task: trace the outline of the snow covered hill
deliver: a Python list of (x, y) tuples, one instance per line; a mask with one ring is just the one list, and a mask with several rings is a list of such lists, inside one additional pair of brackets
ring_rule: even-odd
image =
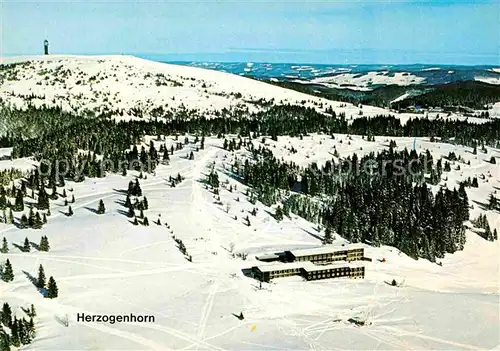
[[(0, 223), (0, 238), (7, 238), (9, 253), (0, 253), (0, 266), (9, 258), (16, 277), (10, 282), (0, 281), (0, 302), (8, 301), (16, 318), (27, 317), (23, 309), (34, 303), (38, 313), (35, 319), (36, 339), (23, 350), (70, 350), (93, 349), (122, 350), (286, 350), (379, 349), (478, 350), (491, 349), (499, 344), (499, 241), (489, 242), (468, 229), (465, 249), (440, 259), (441, 265), (422, 259), (414, 260), (394, 247), (362, 245), (373, 262), (364, 262), (366, 273), (364, 280), (330, 279), (308, 282), (298, 277), (280, 278), (261, 285), (243, 273), (250, 267), (261, 264), (254, 256), (264, 253), (321, 246), (323, 233), (317, 225), (293, 214), (277, 222), (274, 207), (251, 201), (247, 187), (228, 171), (234, 164), (252, 156), (247, 149), (226, 151), (222, 139), (207, 135), (203, 148), (195, 135), (185, 135), (189, 140), (170, 154), (169, 161), (159, 164), (154, 173), (138, 180), (149, 205), (144, 211), (150, 226), (135, 225), (125, 203), (128, 185), (140, 177), (136, 170), (77, 182), (67, 180), (64, 186), (56, 187), (57, 198), (50, 201), (51, 215), (41, 229), (20, 229), (20, 219), (36, 201), (29, 188), (25, 197), (26, 209), (14, 213), (14, 224)], [(23, 108), (29, 104), (55, 106), (78, 113), (107, 111), (122, 119), (151, 118), (169, 111), (192, 110), (209, 117), (226, 110), (259, 111), (268, 102), (307, 105), (323, 111), (330, 107), (352, 119), (360, 115), (360, 107), (321, 99), (235, 75), (198, 68), (153, 62), (128, 56), (40, 56), (4, 60), (0, 72), (0, 98), (7, 104)], [(362, 155), (387, 149), (390, 138), (396, 141), (398, 150), (416, 145), (418, 153), (428, 149), (436, 160), (455, 152), (457, 158), (433, 190), (440, 186), (452, 189), (469, 177), (478, 177), (478, 188), (467, 188), (472, 220), (484, 213), (492, 228), (500, 230), (500, 211), (487, 209), (488, 196), (500, 191), (500, 173), (499, 150), (488, 146), (474, 155), (470, 147), (434, 142), (427, 138), (392, 138), (377, 136), (374, 142), (360, 136), (311, 134), (298, 137), (254, 138), (255, 147), (267, 147), (277, 158), (304, 166), (316, 162), (320, 167), (335, 156)], [(116, 323), (86, 322), (76, 319), (82, 313), (90, 315), (154, 315), (154, 323)], [(58, 282), (59, 296), (55, 299), (45, 299), (32, 282), (40, 265)], [(32, 157), (9, 160), (11, 148), (0, 148), (0, 169), (31, 169), (39, 165)], [(179, 144), (178, 136), (147, 135), (137, 147), (173, 148)], [(204, 183), (213, 168), (221, 181), (218, 195)], [(363, 105), (362, 116), (385, 114), (389, 111)], [(50, 252), (39, 251), (37, 244), (44, 235), (50, 240)], [(73, 216), (67, 216), (68, 201), (74, 195)], [(31, 252), (22, 251), (24, 237), (29, 240)], [(101, 199), (106, 207), (103, 214), (95, 213)], [(397, 114), (403, 121), (422, 114)], [(349, 321), (357, 318), (367, 322), (362, 328)], [(385, 283), (393, 278), (400, 282), (398, 287)], [(174, 186), (170, 180), (180, 175), (181, 181)], [(337, 235), (333, 244), (347, 243)], [(179, 241), (187, 252), (181, 253)]]
[[(297, 104), (313, 107), (323, 112), (328, 106), (339, 112), (344, 111), (347, 116), (358, 115), (359, 109), (351, 104), (341, 104), (235, 75), (201, 68), (160, 63), (129, 56), (54, 56), (34, 56), (3, 59), (4, 69), (0, 71), (0, 98), (13, 106), (20, 107), (25, 106), (29, 102), (34, 105), (60, 106), (65, 110), (79, 112), (87, 111), (106, 112), (112, 111), (115, 116), (127, 119), (133, 117), (163, 116), (164, 112), (182, 109), (198, 111), (207, 117), (223, 109), (248, 111), (252, 112), (260, 110), (262, 103), (271, 102), (278, 104)], [(367, 107), (362, 111), (366, 115), (374, 115), (388, 112), (382, 109), (374, 107)]]
[[(367, 106), (360, 107), (349, 103), (333, 101), (279, 87), (256, 80), (229, 73), (196, 67), (155, 62), (131, 56), (67, 56), (51, 55), (7, 58), (1, 59), (0, 80), (0, 101), (17, 108), (23, 108), (29, 105), (38, 106), (60, 107), (64, 110), (76, 113), (92, 112), (97, 113), (107, 112), (117, 119), (123, 120), (162, 117), (170, 112), (189, 111), (193, 115), (209, 117), (220, 114), (222, 110), (246, 112), (257, 112), (264, 109), (267, 104), (291, 104), (315, 108), (319, 113), (331, 108), (338, 114), (343, 112), (349, 121), (361, 116), (394, 115), (404, 123), (409, 119), (423, 116), (422, 114), (404, 113), (399, 114), (379, 107)], [(411, 75), (394, 75), (390, 79), (401, 79), (401, 84), (408, 84)], [(452, 113), (446, 118), (463, 120), (467, 118), (463, 115)], [(484, 123), (488, 119), (469, 117), (469, 122)], [(427, 113), (429, 118), (443, 117), (441, 113)], [(387, 78), (386, 75), (373, 75), (374, 85), (377, 79)]]
[[(328, 279), (308, 283), (297, 277), (277, 279), (259, 289), (258, 282), (244, 275), (242, 270), (258, 264), (254, 255), (264, 252), (320, 246), (320, 234), (312, 223), (293, 215), (278, 223), (270, 214), (273, 210), (260, 203), (251, 204), (245, 195), (246, 187), (222, 171), (239, 158), (246, 156), (244, 150), (230, 152), (221, 148), (222, 139), (206, 138), (205, 149), (197, 151), (198, 144), (192, 143), (173, 154), (169, 165), (160, 165), (154, 174), (140, 180), (143, 193), (148, 198), (149, 208), (144, 213), (150, 219), (150, 227), (134, 226), (126, 215), (123, 203), (128, 182), (135, 179), (137, 172), (130, 172), (127, 176), (111, 175), (101, 179), (88, 179), (81, 183), (67, 182), (68, 196), (75, 195), (74, 216), (66, 217), (63, 197), (51, 202), (52, 216), (42, 230), (26, 229), (0, 224), (0, 235), (9, 239), (9, 254), (0, 254), (0, 260), (11, 259), (16, 279), (9, 283), (0, 282), (0, 297), (9, 302), (19, 319), (25, 315), (21, 308), (33, 303), (37, 309), (35, 342), (23, 349), (52, 350), (101, 349), (114, 350), (214, 350), (311, 349), (315, 350), (352, 349), (374, 350), (378, 349), (477, 350), (492, 349), (499, 341), (498, 277), (500, 249), (497, 242), (488, 242), (469, 230), (465, 250), (445, 257), (441, 266), (422, 259), (414, 260), (392, 247), (365, 248), (374, 262), (366, 262), (366, 278), (362, 280)], [(314, 161), (321, 165), (332, 156), (329, 152), (335, 145), (341, 157), (385, 149), (388, 143), (381, 137), (375, 142), (367, 142), (360, 137), (312, 135), (302, 139), (283, 137), (266, 143), (276, 156), (304, 165)], [(491, 156), (499, 156), (498, 150), (487, 148), (487, 154), (473, 155), (468, 148), (430, 142), (423, 138), (416, 141), (420, 152), (428, 147), (436, 158), (453, 151), (464, 158), (461, 171), (451, 170), (445, 183), (452, 188), (457, 180), (481, 174), (489, 175), (470, 194), (471, 201), (485, 202), (486, 195), (500, 186), (500, 166), (483, 161)], [(77, 313), (109, 315), (154, 315), (155, 323), (88, 323), (77, 320)], [(40, 264), (44, 265), (47, 276), (54, 276), (59, 285), (59, 298), (52, 300), (43, 298), (28, 278), (36, 275)], [(51, 248), (50, 252), (23, 252), (18, 248), (25, 236), (36, 244), (43, 234), (49, 237)], [(219, 171), (221, 205), (203, 183), (212, 165)], [(190, 263), (179, 251), (172, 235), (182, 240), (193, 259)], [(149, 136), (143, 143), (165, 144), (168, 148), (176, 143), (174, 136), (160, 142)], [(499, 213), (487, 210), (487, 216), (494, 228), (500, 229)], [(179, 173), (185, 178), (179, 185), (171, 188), (168, 178)], [(398, 148), (411, 147), (413, 138), (396, 138)], [(106, 213), (98, 216), (94, 211), (100, 198), (105, 202)], [(254, 207), (258, 210), (249, 227), (242, 220)], [(360, 328), (348, 321), (352, 318), (361, 318), (370, 324)], [(399, 288), (390, 286), (384, 282), (394, 278), (403, 283)], [(0, 165), (8, 169), (12, 161), (2, 159)], [(292, 154), (286, 148), (293, 144), (299, 152)], [(191, 149), (196, 159), (188, 160), (185, 156)], [(234, 254), (247, 253), (249, 258), (243, 260)], [(476, 205), (471, 218), (482, 212)], [(244, 313), (244, 321), (234, 317)], [(334, 243), (344, 243), (343, 239), (337, 238)]]

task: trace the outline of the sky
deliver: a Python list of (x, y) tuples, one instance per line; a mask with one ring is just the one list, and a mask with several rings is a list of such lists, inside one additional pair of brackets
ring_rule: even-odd
[(263, 62), (350, 64), (407, 64), (414, 63), (437, 64), (500, 65), (500, 1), (397, 0), (289, 1), (230, 0), (206, 1), (114, 0), (46, 1), (0, 0), (0, 55), (5, 56), (42, 54), (44, 37), (49, 40), (51, 54), (131, 54), (166, 61), (180, 60), (193, 61)]

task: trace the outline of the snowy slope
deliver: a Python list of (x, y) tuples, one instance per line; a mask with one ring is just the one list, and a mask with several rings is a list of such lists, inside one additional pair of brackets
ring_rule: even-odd
[(328, 87), (335, 88), (347, 87), (354, 90), (368, 91), (372, 89), (371, 86), (378, 85), (389, 85), (391, 84), (404, 86), (413, 85), (417, 85), (425, 82), (425, 78), (419, 77), (413, 74), (406, 72), (397, 72), (389, 74), (388, 70), (379, 72), (368, 72), (365, 74), (356, 74), (350, 73), (340, 74), (330, 77), (322, 77), (313, 79), (309, 82), (313, 83), (322, 84)]
[[(17, 107), (26, 106), (28, 100), (35, 105), (59, 106), (66, 110), (80, 112), (85, 110), (100, 111), (113, 111), (116, 117), (128, 119), (135, 115), (131, 109), (141, 109), (145, 117), (149, 116), (152, 110), (161, 107), (165, 111), (182, 108), (196, 110), (205, 115), (209, 115), (224, 108), (230, 110), (239, 109), (253, 111), (259, 110), (258, 100), (273, 101), (278, 104), (297, 104), (314, 107), (322, 111), (329, 107), (345, 112), (347, 116), (358, 114), (359, 109), (349, 103), (339, 109), (340, 104), (236, 75), (200, 68), (160, 63), (129, 56), (51, 56), (10, 57), (2, 59), (3, 64), (19, 63), (0, 73), (0, 98)], [(364, 110), (365, 116), (386, 113), (383, 109), (367, 106)]]
[[(205, 149), (195, 153), (195, 161), (186, 160), (185, 155), (198, 145), (192, 144), (171, 156), (171, 165), (160, 165), (155, 175), (139, 181), (151, 207), (145, 213), (151, 223), (149, 227), (133, 226), (124, 214), (122, 190), (135, 175), (130, 171), (128, 176), (112, 175), (102, 179), (90, 179), (77, 184), (68, 181), (67, 188), (73, 188), (76, 199), (73, 217), (66, 217), (62, 198), (52, 203), (52, 215), (41, 231), (22, 230), (0, 223), (0, 234), (9, 240), (11, 252), (0, 259), (11, 258), (16, 276), (13, 283), (0, 282), (0, 296), (13, 306), (18, 316), (22, 316), (21, 307), (34, 302), (39, 314), (36, 320), (37, 338), (26, 350), (68, 350), (95, 349), (118, 350), (268, 350), (275, 349), (444, 350), (474, 350), (491, 349), (499, 343), (499, 245), (485, 240), (468, 231), (465, 250), (445, 257), (442, 267), (424, 260), (415, 261), (391, 247), (365, 248), (374, 261), (366, 264), (366, 280), (330, 280), (306, 282), (296, 277), (277, 279), (259, 290), (257, 282), (243, 275), (242, 270), (257, 264), (254, 254), (286, 249), (314, 247), (320, 245), (314, 225), (292, 215), (278, 223), (267, 212), (272, 210), (257, 202), (258, 213), (247, 227), (242, 220), (254, 206), (246, 200), (244, 186), (219, 171), (220, 182), (237, 188), (230, 192), (221, 187), (220, 197), (224, 205), (218, 205), (202, 182), (214, 162), (218, 170), (233, 163), (235, 155), (243, 158), (244, 150), (233, 154), (222, 149), (220, 139), (207, 138)], [(303, 139), (279, 137), (278, 142), (267, 141), (275, 154), (302, 164), (330, 160), (333, 146), (344, 156), (383, 149), (387, 144), (382, 136), (375, 142), (367, 142), (358, 137), (313, 135)], [(469, 193), (470, 200), (484, 201), (489, 192), (500, 186), (500, 165), (492, 165), (483, 161), (493, 155), (500, 156), (499, 150), (489, 149), (487, 154), (472, 155), (464, 148), (418, 139), (418, 150), (429, 148), (436, 158), (452, 150), (471, 162), (471, 166), (461, 165), (463, 172), (450, 172), (448, 186), (463, 177), (483, 173), (492, 175)], [(153, 314), (156, 318), (155, 323), (115, 324), (76, 322), (76, 314), (81, 312), (100, 314)], [(47, 276), (54, 275), (59, 285), (59, 298), (53, 300), (43, 299), (25, 274), (36, 275), (39, 263), (44, 265)], [(49, 237), (52, 251), (23, 253), (11, 244), (21, 244), (25, 236), (38, 243), (42, 234)], [(176, 247), (172, 234), (183, 240), (194, 262), (188, 262)], [(179, 173), (187, 179), (172, 189), (167, 179)], [(495, 228), (500, 229), (500, 214), (487, 211), (488, 218)], [(102, 198), (108, 211), (100, 217), (92, 211)], [(357, 327), (347, 321), (355, 317), (363, 318), (372, 325)], [(400, 289), (389, 286), (384, 281), (394, 278), (405, 283)], [(398, 147), (410, 147), (414, 139), (396, 138)], [(249, 252), (247, 260), (231, 257), (231, 247), (236, 253)], [(298, 151), (292, 155), (284, 148), (292, 143)], [(70, 326), (64, 327), (57, 320), (68, 316)], [(158, 216), (171, 227), (153, 224)], [(470, 216), (474, 218), (481, 210), (476, 206)], [(0, 164), (7, 169), (11, 161), (3, 160)], [(235, 318), (240, 312), (244, 312), (245, 320)], [(166, 138), (168, 148), (175, 140)]]
[[(349, 103), (333, 101), (309, 95), (229, 73), (196, 67), (161, 63), (128, 56), (67, 56), (52, 55), (2, 58), (0, 63), (8, 65), (6, 70), (0, 70), (0, 101), (14, 107), (22, 108), (30, 104), (36, 106), (53, 106), (77, 113), (91, 111), (96, 113), (108, 112), (117, 119), (125, 120), (155, 117), (163, 117), (166, 113), (182, 110), (189, 110), (205, 117), (210, 117), (224, 110), (256, 112), (263, 109), (261, 102), (272, 102), (276, 104), (292, 104), (315, 108), (319, 113), (331, 108), (338, 114), (343, 112), (348, 120), (364, 116), (384, 115), (390, 114), (400, 118), (403, 124), (410, 118), (424, 117), (420, 114), (405, 113), (401, 114), (381, 108), (370, 106), (360, 108)], [(354, 77), (354, 84), (360, 84), (360, 90), (367, 84), (379, 84), (386, 83), (406, 85), (412, 83), (417, 77), (396, 73), (372, 74)], [(464, 116), (457, 114), (452, 114), (446, 118), (464, 120)], [(468, 118), (470, 122), (485, 123), (487, 119)], [(332, 77), (317, 79), (342, 79), (341, 75)], [(429, 117), (433, 119), (437, 114), (429, 113)]]

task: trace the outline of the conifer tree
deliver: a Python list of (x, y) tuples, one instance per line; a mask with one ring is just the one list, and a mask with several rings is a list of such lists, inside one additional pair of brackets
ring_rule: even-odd
[(15, 347), (20, 347), (21, 344), (20, 343), (19, 335), (17, 318), (15, 317), (14, 316), (14, 320), (11, 324), (11, 336), (10, 341), (11, 339), (11, 345), (13, 345)]
[(136, 180), (134, 188), (134, 193), (132, 195), (138, 196), (142, 196), (142, 190), (140, 186), (140, 184), (137, 178), (136, 179)]
[(489, 202), (488, 207), (489, 210), (496, 210), (498, 206), (498, 199), (492, 194), (490, 194)]
[(7, 224), (12, 224), (14, 223), (14, 219), (13, 212), (11, 208), (9, 208), (9, 214), (7, 218), (8, 218), (8, 220)]
[(10, 344), (10, 339), (9, 334), (7, 334), (4, 330), (0, 330), (0, 351), (11, 351)]
[(10, 326), (12, 322), (12, 311), (10, 305), (6, 302), (4, 302), (2, 309), (2, 310), (0, 313), (0, 324), (2, 324), (6, 326)]
[(46, 283), (46, 277), (45, 275), (43, 266), (40, 263), (39, 267), (37, 281), (37, 287), (40, 289), (44, 288)]
[(275, 218), (278, 222), (279, 221), (283, 220), (283, 212), (281, 206), (276, 207)]
[(30, 242), (29, 241), (27, 237), (26, 237), (23, 244), (23, 252), (30, 252), (31, 248)]
[(143, 221), (143, 225), (145, 226), (149, 226), (149, 222), (147, 217), (144, 217)]
[(148, 210), (149, 205), (146, 196), (144, 196), (143, 199), (142, 203), (143, 203), (144, 210)]
[(328, 225), (325, 229), (325, 232), (323, 240), (323, 244), (331, 244), (333, 241), (332, 232), (330, 227)]
[(137, 218), (138, 217), (134, 217), (133, 225), (138, 225), (139, 224)]
[(71, 203), (75, 203), (75, 198), (74, 194), (72, 194), (71, 199)]
[(130, 205), (128, 211), (127, 215), (130, 219), (131, 218), (135, 216), (135, 212), (132, 206), (133, 205)]
[(71, 206), (69, 206), (68, 209), (67, 215), (70, 216), (72, 216), (74, 214)]
[(194, 160), (194, 154), (192, 150), (189, 155), (189, 160)]
[(133, 182), (131, 180), (128, 185), (127, 195), (129, 196), (131, 195), (135, 195), (135, 187)]
[(14, 211), (19, 212), (24, 210), (24, 203), (23, 194), (21, 190), (17, 190), (16, 196), (15, 199), (15, 203), (13, 209)]
[(50, 249), (49, 241), (48, 240), (47, 236), (42, 236), (40, 241), (39, 248), (40, 246), (40, 251), (48, 252)]
[(49, 207), (49, 198), (47, 193), (46, 192), (44, 187), (42, 186), (39, 191), (38, 194), (37, 207), (39, 210), (48, 209)]
[(42, 225), (43, 225), (42, 220), (38, 211), (35, 215), (34, 223), (33, 228), (36, 229), (41, 229)]
[(489, 225), (487, 226), (486, 227), (485, 232), (484, 236), (485, 234), (485, 239), (489, 241), (493, 241), (493, 232), (492, 234), (491, 229)]
[(43, 225), (44, 224), (48, 223), (47, 222), (47, 217), (45, 213), (43, 213), (42, 218)]
[(49, 298), (57, 298), (58, 296), (58, 288), (56, 282), (52, 276), (49, 279), (47, 286), (47, 293), (46, 297)]
[(10, 263), (9, 259), (7, 259), (3, 269), (2, 275), (2, 279), (4, 282), (8, 282), (13, 281), (14, 277), (14, 275), (11, 263)]
[(471, 186), (477, 188), (479, 187), (478, 181), (477, 177), (474, 177), (472, 181), (472, 182)]
[(30, 208), (28, 216), (28, 227), (33, 228), (35, 224), (35, 218), (33, 210), (33, 208)]
[(0, 250), (0, 253), (8, 253), (9, 249), (8, 248), (8, 243), (6, 238), (4, 237), (3, 236), (2, 242), (2, 246)]
[(99, 202), (98, 208), (97, 211), (98, 214), (104, 214), (105, 212), (105, 206), (103, 201), (102, 198)]
[(20, 222), (20, 228), (23, 229), (27, 228), (28, 226), (28, 219), (24, 213), (21, 217)]
[(36, 310), (34, 304), (31, 304), (29, 314), (30, 317), (35, 317), (37, 315)]

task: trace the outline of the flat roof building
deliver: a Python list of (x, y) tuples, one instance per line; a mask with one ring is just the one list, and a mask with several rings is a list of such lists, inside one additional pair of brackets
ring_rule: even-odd
[(310, 263), (303, 266), (301, 274), (307, 281), (314, 280), (347, 277), (355, 279), (361, 278), (362, 280), (364, 277), (365, 269), (363, 265), (341, 262), (320, 266)]
[(331, 245), (308, 249), (304, 249), (285, 251), (285, 257), (288, 262), (293, 262), (297, 261), (301, 262), (308, 261), (320, 264), (324, 264), (337, 261), (351, 261), (362, 260), (364, 255), (364, 249), (360, 247), (336, 246), (331, 246)]
[(338, 262), (326, 265), (316, 265), (310, 262), (295, 262), (297, 263), (263, 265), (251, 267), (252, 273), (255, 278), (261, 281), (269, 282), (271, 279), (299, 275), (303, 277), (307, 280), (313, 280), (344, 277), (355, 278), (364, 278), (365, 271), (364, 266), (356, 263)]
[(288, 264), (284, 263), (279, 264), (275, 264), (256, 266), (252, 267), (252, 272), (255, 278), (261, 281), (269, 281), (274, 278), (285, 277), (297, 275), (300, 275), (302, 267), (302, 265), (298, 263), (290, 263)]

